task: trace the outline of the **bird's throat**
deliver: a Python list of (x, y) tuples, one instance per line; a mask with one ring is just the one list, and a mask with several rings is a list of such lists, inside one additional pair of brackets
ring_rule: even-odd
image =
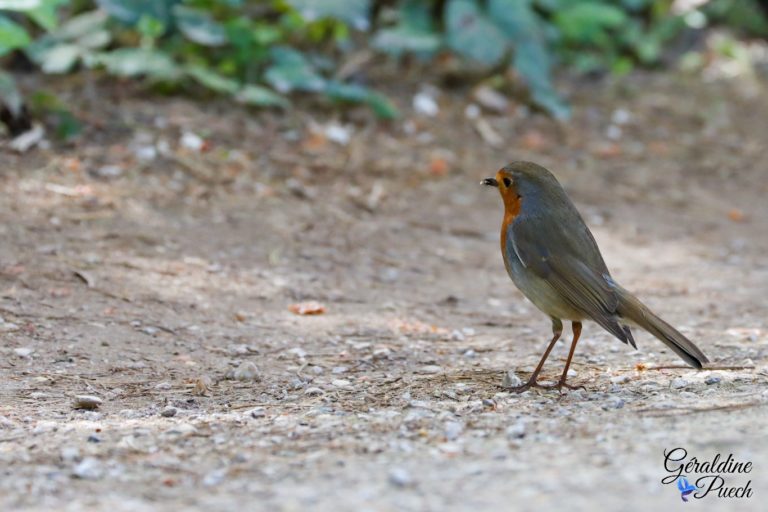
[(520, 212), (521, 206), (521, 197), (514, 193), (502, 194), (505, 211), (502, 225), (502, 229), (505, 230), (514, 220)]
[[(521, 206), (521, 202), (520, 197), (516, 194), (502, 194), (505, 209), (501, 229), (501, 236), (500, 238), (502, 254), (505, 254), (508, 235), (510, 226), (520, 212)], [(506, 267), (508, 263), (506, 256), (504, 260)], [(509, 268), (506, 269), (509, 273)]]

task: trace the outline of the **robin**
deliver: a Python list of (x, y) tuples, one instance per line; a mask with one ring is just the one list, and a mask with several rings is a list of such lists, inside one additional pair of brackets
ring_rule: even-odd
[(690, 340), (654, 313), (611, 277), (593, 236), (575, 207), (554, 175), (542, 166), (528, 162), (514, 162), (500, 169), (494, 178), (486, 178), (480, 183), (499, 188), (505, 211), (501, 228), (501, 250), (507, 272), (514, 283), (535, 306), (551, 318), (553, 336), (534, 372), (526, 383), (510, 389), (520, 392), (533, 387), (545, 387), (537, 383), (537, 378), (547, 358), (563, 331), (562, 319), (572, 321), (573, 339), (563, 372), (555, 388), (576, 389), (566, 383), (567, 373), (585, 320), (593, 320), (624, 343), (637, 348), (629, 326), (639, 326), (663, 342), (691, 366), (699, 368), (709, 360)]

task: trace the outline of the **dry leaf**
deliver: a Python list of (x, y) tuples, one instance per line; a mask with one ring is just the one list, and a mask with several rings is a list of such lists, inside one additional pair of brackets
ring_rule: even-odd
[(613, 143), (605, 144), (598, 147), (593, 150), (593, 154), (598, 157), (603, 158), (613, 158), (622, 156), (623, 150), (620, 145)]
[(431, 175), (440, 177), (445, 176), (448, 172), (449, 167), (447, 162), (444, 158), (438, 157), (433, 157), (430, 162), (430, 166), (429, 171)]
[(394, 331), (398, 331), (404, 334), (418, 334), (416, 335), (431, 334), (446, 335), (450, 332), (444, 328), (422, 322), (418, 320), (403, 320), (397, 319), (390, 322), (390, 326)]
[(196, 379), (193, 391), (194, 394), (200, 396), (205, 396), (209, 393), (212, 382), (210, 378), (206, 376)]
[(728, 211), (728, 217), (731, 221), (738, 222), (743, 222), (746, 218), (744, 212), (739, 209), (735, 208), (732, 209)]
[(294, 314), (303, 315), (319, 315), (325, 313), (326, 309), (324, 305), (314, 301), (291, 304), (288, 309)]
[(540, 132), (535, 130), (531, 130), (524, 134), (521, 140), (522, 145), (525, 149), (534, 151), (539, 150), (547, 146), (547, 141), (544, 137)]

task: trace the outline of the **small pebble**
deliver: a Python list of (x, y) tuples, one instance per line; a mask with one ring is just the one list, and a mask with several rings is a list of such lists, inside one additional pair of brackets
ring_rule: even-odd
[(433, 97), (427, 92), (418, 92), (413, 98), (412, 104), (415, 111), (420, 114), (430, 117), (436, 116), (439, 112), (439, 106)]
[(184, 437), (188, 437), (196, 434), (198, 430), (195, 426), (188, 423), (178, 423), (167, 430), (163, 432), (165, 434)]
[(98, 436), (94, 434), (88, 435), (87, 442), (92, 443), (99, 443), (101, 442), (101, 438)]
[(427, 365), (420, 368), (418, 373), (425, 374), (436, 374), (442, 372), (442, 367), (437, 365)]
[(522, 380), (517, 376), (513, 370), (509, 370), (504, 376), (502, 382), (502, 388), (510, 388), (517, 387), (522, 385)]
[(222, 468), (214, 470), (205, 475), (202, 482), (204, 486), (209, 487), (215, 486), (221, 484), (225, 479), (227, 475), (227, 470)]
[(610, 378), (610, 382), (614, 384), (623, 384), (629, 381), (630, 380), (630, 376), (625, 374), (626, 375), (621, 375), (615, 376)]
[(447, 440), (450, 441), (456, 440), (461, 434), (464, 428), (462, 424), (458, 422), (454, 421), (449, 421), (445, 423), (444, 429), (444, 433)]
[(506, 434), (507, 438), (512, 439), (519, 439), (524, 437), (526, 433), (526, 427), (524, 422), (518, 420), (518, 422), (510, 426), (506, 430)]
[(171, 406), (167, 406), (161, 410), (160, 415), (163, 417), (172, 417), (176, 415), (178, 411), (176, 407)]
[(349, 380), (343, 379), (336, 379), (332, 381), (332, 385), (336, 387), (343, 388), (351, 387), (351, 383)]
[(389, 473), (389, 482), (393, 485), (397, 487), (407, 487), (413, 485), (413, 480), (410, 474), (406, 469), (402, 468), (392, 468)]
[(155, 389), (158, 390), (170, 390), (172, 386), (169, 382), (162, 382), (155, 385)]
[(180, 142), (183, 147), (195, 151), (201, 151), (205, 143), (205, 142), (201, 137), (194, 133), (190, 132), (183, 132)]
[(721, 378), (718, 376), (710, 376), (705, 379), (705, 384), (708, 385), (712, 385), (717, 384), (721, 382)]
[(324, 394), (324, 392), (321, 388), (317, 387), (308, 387), (304, 392), (305, 395), (310, 396), (319, 396)]
[(123, 169), (116, 165), (106, 165), (96, 169), (95, 173), (100, 177), (107, 178), (113, 178), (118, 177), (123, 174)]
[(101, 463), (96, 459), (92, 457), (86, 457), (79, 463), (74, 466), (72, 473), (74, 477), (85, 480), (97, 480), (101, 478), (104, 472)]
[(473, 103), (469, 103), (465, 108), (464, 113), (465, 117), (469, 119), (476, 119), (480, 116), (481, 112), (480, 107)]
[(673, 389), (680, 389), (685, 388), (689, 383), (684, 379), (679, 377), (674, 379), (673, 379), (670, 384)]
[(25, 358), (30, 356), (34, 351), (34, 349), (25, 347), (14, 348), (14, 353), (19, 357)]
[(102, 403), (102, 399), (96, 396), (86, 395), (75, 395), (74, 408), (77, 409), (83, 409), (90, 410), (97, 409)]
[(249, 361), (244, 361), (234, 370), (233, 375), (233, 379), (241, 381), (254, 381), (258, 382), (262, 380), (262, 376), (257, 366), (253, 362)]
[(64, 446), (61, 451), (60, 456), (63, 462), (70, 464), (75, 462), (81, 459), (81, 455), (80, 451), (77, 447), (71, 446)]
[(251, 417), (256, 419), (265, 417), (266, 413), (263, 407), (259, 407), (252, 409), (249, 413)]
[(614, 396), (610, 396), (605, 402), (603, 406), (603, 410), (615, 409), (619, 409), (624, 408), (625, 402), (622, 398)]

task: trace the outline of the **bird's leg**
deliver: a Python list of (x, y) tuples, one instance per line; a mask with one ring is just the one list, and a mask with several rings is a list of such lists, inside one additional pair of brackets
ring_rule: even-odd
[(552, 318), (553, 337), (536, 368), (527, 382), (519, 386), (507, 388), (508, 391), (515, 392), (522, 392), (532, 387), (547, 387), (539, 385), (536, 381), (538, 376), (541, 371), (548, 356), (552, 350), (555, 344), (561, 336), (563, 328), (562, 323), (558, 318)]
[(587, 389), (583, 386), (573, 386), (566, 384), (567, 373), (569, 369), (582, 328), (581, 322), (577, 321), (572, 322), (573, 339), (561, 378), (555, 386), (558, 389), (565, 388), (574, 390), (577, 389)]

